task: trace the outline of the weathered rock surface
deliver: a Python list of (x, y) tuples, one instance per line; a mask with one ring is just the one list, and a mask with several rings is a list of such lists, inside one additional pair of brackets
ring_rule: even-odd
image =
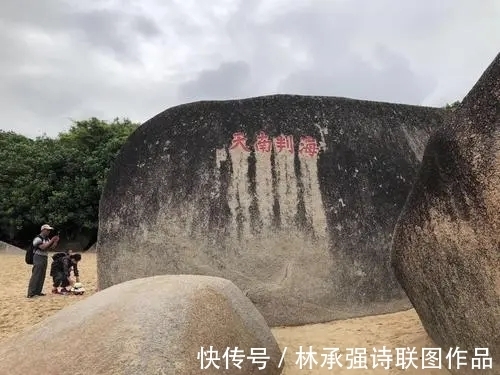
[(22, 249), (2, 241), (0, 241), (0, 254), (16, 254), (16, 255), (25, 253), (25, 250)]
[(192, 103), (171, 108), (144, 123), (125, 143), (109, 174), (100, 204), (97, 250), (99, 287), (104, 288), (134, 278), (162, 274), (204, 274), (230, 279), (248, 295), (271, 326), (300, 324), (397, 311), (410, 307), (409, 301), (395, 279), (390, 266), (390, 243), (393, 229), (419, 166), (425, 144), (431, 131), (442, 123), (445, 112), (441, 109), (336, 98), (278, 95), (241, 100)]
[[(0, 345), (0, 375), (37, 375), (41, 374), (68, 375), (100, 374), (105, 375), (125, 375), (256, 374), (281, 374), (283, 364), (278, 368), (281, 357), (281, 351), (263, 317), (253, 305), (231, 281), (203, 276), (177, 275), (139, 279), (116, 285), (62, 310), (27, 330)], [(208, 362), (210, 348), (219, 359), (212, 363)], [(261, 359), (264, 354), (270, 359)], [(223, 354), (229, 348), (228, 356)], [(199, 353), (203, 353), (202, 358), (198, 358)]]
[(447, 352), (451, 348), (461, 347), (474, 357), (476, 348), (489, 348), (493, 361), (493, 369), (472, 370), (472, 359), (469, 355), (467, 366), (457, 369), (454, 358), (452, 370), (453, 374), (500, 374), (500, 56), (499, 54), (457, 109), (448, 123), (430, 139), (425, 152), (420, 172), (396, 227), (394, 236), (392, 262), (398, 279), (408, 295), (431, 338)]

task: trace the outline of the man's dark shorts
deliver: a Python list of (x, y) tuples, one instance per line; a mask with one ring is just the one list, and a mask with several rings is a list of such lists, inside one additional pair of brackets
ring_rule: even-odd
[(59, 287), (65, 287), (69, 286), (70, 283), (69, 283), (67, 275), (64, 274), (64, 272), (56, 272), (53, 276), (53, 286), (54, 288)]

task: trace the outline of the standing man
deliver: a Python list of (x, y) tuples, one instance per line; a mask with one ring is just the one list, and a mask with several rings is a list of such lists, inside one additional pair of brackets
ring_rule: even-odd
[(60, 237), (56, 235), (49, 239), (50, 231), (54, 229), (48, 223), (41, 226), (41, 233), (33, 240), (32, 245), (34, 250), (32, 274), (30, 279), (27, 296), (29, 298), (36, 296), (45, 296), (42, 292), (45, 279), (48, 262), (48, 250), (57, 246)]

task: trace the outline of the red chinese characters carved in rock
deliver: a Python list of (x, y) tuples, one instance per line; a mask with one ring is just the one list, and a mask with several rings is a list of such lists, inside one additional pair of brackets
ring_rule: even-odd
[(257, 135), (257, 139), (255, 143), (255, 151), (267, 153), (271, 151), (272, 142), (269, 138), (267, 134), (262, 131)]
[(231, 150), (233, 149), (240, 148), (245, 151), (248, 152), (250, 151), (246, 144), (247, 140), (246, 135), (242, 132), (237, 132), (233, 134), (233, 136), (230, 148)]
[(314, 157), (318, 155), (319, 151), (319, 147), (317, 142), (316, 139), (310, 136), (304, 136), (300, 138), (299, 150), (299, 154), (304, 155), (306, 155), (310, 157)]
[(279, 135), (278, 137), (274, 138), (274, 146), (277, 153), (279, 153), (283, 151), (287, 151), (292, 154), (294, 154), (294, 145), (293, 136), (291, 135)]

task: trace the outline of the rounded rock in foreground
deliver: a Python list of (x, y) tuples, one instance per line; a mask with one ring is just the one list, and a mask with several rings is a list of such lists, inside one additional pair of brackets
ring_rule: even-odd
[(41, 374), (80, 375), (96, 374), (105, 375), (143, 375), (254, 374), (277, 375), (281, 373), (283, 366), (278, 367), (281, 359), (281, 351), (262, 315), (234, 284), (227, 280), (205, 276), (177, 275), (138, 279), (119, 284), (91, 296), (62, 310), (18, 335), (0, 344), (0, 373), (12, 375), (37, 375)]

